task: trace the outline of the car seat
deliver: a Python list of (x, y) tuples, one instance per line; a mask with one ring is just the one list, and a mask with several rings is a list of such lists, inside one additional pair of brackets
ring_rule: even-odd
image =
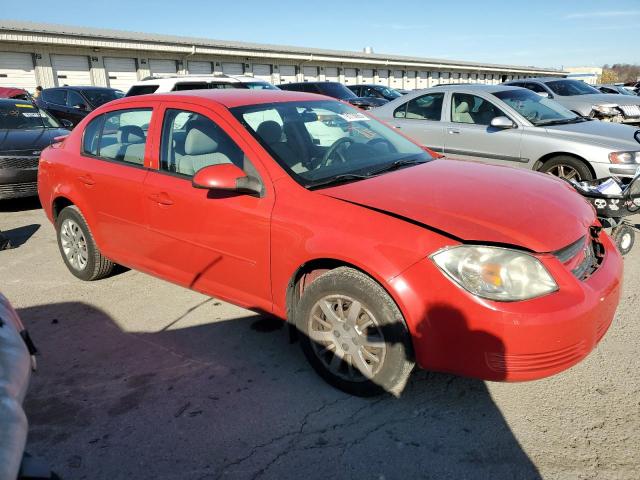
[[(469, 112), (470, 108), (470, 102), (466, 99), (460, 101), (454, 108), (453, 119), (452, 117), (453, 122), (462, 123), (468, 123), (472, 124), (475, 122)], [(454, 104), (456, 99), (454, 98)]]
[(191, 124), (185, 139), (184, 149), (185, 155), (176, 154), (176, 169), (178, 173), (191, 176), (200, 169), (207, 166), (219, 164), (232, 163), (229, 157), (225, 154), (219, 151), (219, 142), (214, 130), (215, 126), (211, 123), (201, 123)]

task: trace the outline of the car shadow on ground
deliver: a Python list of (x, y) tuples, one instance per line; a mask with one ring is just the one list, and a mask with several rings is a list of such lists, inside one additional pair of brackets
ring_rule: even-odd
[(38, 197), (34, 196), (35, 197), (28, 197), (13, 199), (0, 199), (0, 212), (16, 212), (32, 210), (36, 210), (42, 208)]
[(174, 318), (157, 318), (157, 333), (135, 333), (124, 331), (107, 313), (85, 303), (69, 302), (25, 308), (18, 310), (42, 353), (26, 403), (30, 424), (29, 451), (45, 459), (64, 478), (167, 478), (171, 479), (328, 478), (537, 479), (541, 477), (511, 431), (482, 381), (416, 371), (400, 400), (388, 395), (366, 399), (349, 396), (328, 386), (311, 369), (297, 345), (289, 345), (287, 332), (280, 320), (258, 315), (181, 328)]
[(18, 248), (29, 240), (38, 230), (42, 226), (39, 224), (31, 224), (27, 225), (8, 230), (3, 230), (0, 234), (2, 236), (10, 243), (10, 248)]

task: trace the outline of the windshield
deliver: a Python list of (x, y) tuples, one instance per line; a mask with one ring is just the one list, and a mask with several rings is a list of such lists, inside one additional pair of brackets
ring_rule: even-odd
[(321, 93), (332, 97), (344, 100), (344, 99), (348, 99), (359, 98), (352, 91), (345, 86), (341, 84), (337, 83), (318, 83), (317, 86)]
[(492, 93), (494, 95), (535, 125), (540, 125), (551, 122), (578, 119), (579, 117), (561, 105), (554, 101), (543, 97), (527, 89), (515, 89)]
[(24, 102), (0, 102), (0, 129), (26, 129), (49, 128), (60, 128), (60, 124), (56, 120), (43, 110), (30, 103)]
[(244, 84), (248, 89), (267, 90), (279, 90), (278, 88), (271, 84), (267, 82), (245, 82)]
[(119, 98), (122, 96), (118, 90), (102, 89), (83, 89), (82, 93), (87, 99), (92, 106), (97, 107)]
[(544, 82), (555, 94), (562, 96), (571, 96), (591, 94), (600, 94), (601, 92), (595, 88), (581, 81), (575, 80), (559, 80), (555, 81)]
[(295, 180), (306, 187), (311, 187), (328, 184), (335, 180), (364, 178), (382, 173), (386, 168), (390, 169), (408, 164), (428, 161), (432, 158), (421, 148), (379, 122), (365, 115), (361, 111), (337, 101), (308, 101), (265, 104), (232, 108), (231, 112)]

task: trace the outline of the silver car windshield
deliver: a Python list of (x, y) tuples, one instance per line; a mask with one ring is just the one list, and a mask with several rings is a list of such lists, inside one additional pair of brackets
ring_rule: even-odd
[(552, 123), (567, 122), (576, 120), (581, 118), (553, 100), (545, 98), (527, 89), (514, 89), (494, 93), (493, 95), (501, 100), (533, 124), (537, 126)]
[(426, 151), (383, 124), (366, 115), (362, 111), (337, 101), (297, 101), (245, 106), (231, 109), (232, 113), (294, 179), (306, 187), (316, 187), (344, 181), (353, 181), (381, 174), (387, 171), (426, 162), (432, 158)]

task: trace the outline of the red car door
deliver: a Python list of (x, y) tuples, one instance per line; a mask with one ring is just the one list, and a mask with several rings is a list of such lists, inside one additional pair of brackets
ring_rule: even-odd
[(144, 180), (147, 175), (148, 155), (151, 149), (147, 138), (152, 118), (152, 108), (137, 108), (128, 106), (115, 110), (109, 111), (95, 118), (85, 127), (82, 145), (82, 156), (74, 162), (73, 180), (76, 184), (76, 189), (83, 199), (82, 203), (88, 211), (84, 212), (89, 221), (95, 237), (102, 251), (108, 256), (127, 266), (142, 267), (144, 263), (139, 247), (145, 244), (147, 232), (142, 190)]
[[(159, 113), (157, 146), (154, 150), (154, 167), (146, 178), (144, 187), (145, 205), (150, 236), (147, 253), (153, 273), (182, 285), (249, 307), (271, 310), (271, 296), (269, 262), (270, 256), (270, 220), (274, 198), (266, 172), (239, 132), (235, 130), (214, 111), (193, 103), (162, 103)], [(235, 163), (247, 173), (262, 180), (264, 195), (253, 195), (198, 189), (192, 186), (192, 177), (201, 167), (221, 163)]]

